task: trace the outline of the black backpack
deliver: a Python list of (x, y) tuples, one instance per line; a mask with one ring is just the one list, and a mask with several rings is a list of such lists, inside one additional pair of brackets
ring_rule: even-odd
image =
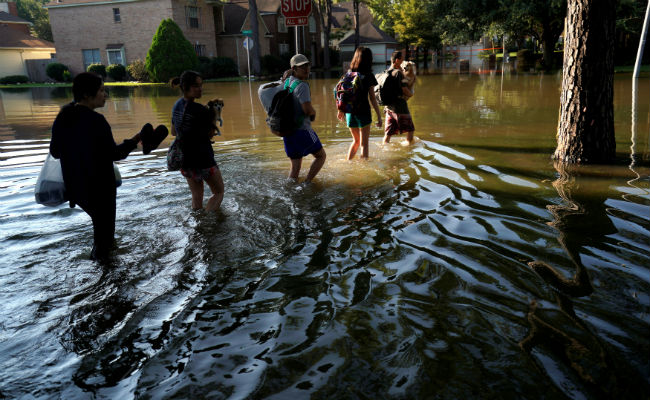
[(288, 78), (284, 83), (284, 87), (275, 94), (268, 110), (268, 114), (267, 123), (272, 133), (278, 136), (283, 137), (291, 135), (295, 130), (299, 128), (299, 121), (297, 121), (295, 113), (293, 91), (302, 81), (296, 79), (289, 86), (290, 79)]
[(386, 106), (391, 106), (395, 104), (401, 94), (401, 84), (396, 70), (386, 70), (376, 75), (376, 79), (378, 83), (375, 88), (375, 95), (379, 105)]

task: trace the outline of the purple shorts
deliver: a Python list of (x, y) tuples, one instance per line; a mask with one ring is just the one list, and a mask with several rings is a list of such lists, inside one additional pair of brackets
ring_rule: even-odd
[(398, 114), (388, 109), (385, 109), (386, 116), (385, 121), (385, 135), (390, 136), (404, 132), (412, 132), (415, 130), (412, 118), (410, 114)]
[(199, 182), (206, 180), (217, 173), (215, 172), (220, 168), (216, 165), (210, 168), (198, 169), (181, 169), (181, 174), (185, 177), (193, 180)]

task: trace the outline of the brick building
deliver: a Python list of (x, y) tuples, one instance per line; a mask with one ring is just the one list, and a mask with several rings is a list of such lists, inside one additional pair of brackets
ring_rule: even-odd
[[(178, 24), (185, 36), (193, 45), (198, 55), (211, 57), (220, 56), (231, 57), (238, 64), (242, 75), (247, 69), (246, 52), (242, 44), (245, 37), (244, 31), (250, 30), (250, 18), (247, 0), (220, 1), (216, 0), (54, 0), (45, 6), (49, 12), (58, 61), (68, 66), (74, 74), (84, 71), (90, 63), (101, 63), (105, 65), (116, 63), (127, 65), (137, 59), (144, 60), (156, 30), (162, 19), (171, 18)], [(280, 0), (257, 0), (261, 55), (295, 52), (294, 28), (287, 28), (280, 13)], [(319, 19), (311, 16), (309, 26), (299, 29), (299, 47), (301, 51), (318, 55), (321, 51)]]

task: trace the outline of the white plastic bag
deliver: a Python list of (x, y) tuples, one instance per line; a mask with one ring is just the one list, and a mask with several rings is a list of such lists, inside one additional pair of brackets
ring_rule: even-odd
[(115, 177), (116, 183), (116, 187), (120, 187), (122, 184), (122, 179), (121, 174), (116, 164), (114, 162), (113, 166)]
[(37, 203), (47, 206), (58, 206), (66, 201), (65, 185), (63, 179), (61, 165), (59, 159), (55, 159), (49, 152), (37, 179), (35, 187), (35, 199)]

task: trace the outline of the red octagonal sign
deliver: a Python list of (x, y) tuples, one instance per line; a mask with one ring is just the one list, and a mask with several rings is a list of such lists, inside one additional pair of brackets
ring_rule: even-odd
[(281, 0), (281, 13), (285, 18), (285, 22), (286, 26), (308, 25), (308, 17), (311, 13), (312, 9), (312, 0)]

